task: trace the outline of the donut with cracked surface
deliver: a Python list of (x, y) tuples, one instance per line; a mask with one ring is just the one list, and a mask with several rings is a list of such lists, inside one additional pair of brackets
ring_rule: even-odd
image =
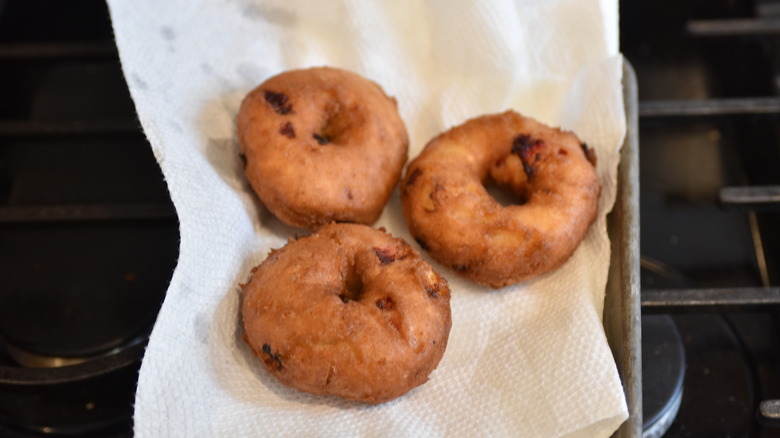
[(237, 118), (237, 132), (244, 159), (246, 175), (252, 187), (267, 208), (284, 223), (312, 230), (331, 221), (371, 224), (377, 220), (399, 179), (408, 154), (408, 135), (404, 124), (398, 113), (396, 100), (387, 96), (379, 85), (349, 71), (326, 67), (286, 71), (270, 78), (253, 90), (244, 98)]
[[(571, 256), (596, 218), (600, 188), (595, 168), (596, 153), (572, 133), (547, 126), (513, 111), (474, 118), (439, 135), (428, 143), (422, 153), (409, 164), (400, 188), (404, 215), (411, 232), (422, 248), (444, 265), (478, 283), (497, 288), (524, 281), (557, 268)], [(502, 205), (485, 188), (492, 185), (499, 187), (513, 199), (508, 205)]]
[(246, 341), (268, 371), (284, 384), (310, 393), (335, 396), (375, 404), (391, 400), (426, 382), (444, 354), (451, 326), (450, 291), (447, 282), (432, 269), (409, 244), (382, 231), (358, 224), (330, 224), (322, 227), (310, 236), (291, 241), (280, 249), (272, 251), (268, 258), (254, 269), (249, 282), (242, 286), (242, 312)]

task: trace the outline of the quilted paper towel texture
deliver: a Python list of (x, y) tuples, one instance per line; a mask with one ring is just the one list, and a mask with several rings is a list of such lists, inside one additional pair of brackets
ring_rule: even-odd
[[(609, 257), (605, 218), (614, 201), (618, 150), (625, 130), (620, 87), (621, 62), (617, 52), (617, 1), (602, 0), (388, 1), (376, 0), (166, 0), (108, 0), (122, 66), (143, 127), (165, 177), (180, 220), (180, 258), (149, 343), (140, 372), (134, 418), (137, 437), (216, 436), (607, 436), (628, 416), (621, 385), (603, 333), (601, 318)], [(393, 402), (372, 406), (310, 395), (280, 385), (265, 371), (242, 341), (237, 287), (272, 248), (282, 246), (296, 231), (272, 217), (253, 195), (243, 175), (236, 137), (235, 119), (242, 97), (258, 83), (286, 69), (329, 65), (349, 69), (375, 81), (397, 99), (411, 138), (410, 157), (415, 157), (432, 136), (468, 118), (511, 108), (550, 124), (573, 130), (597, 152), (602, 193), (599, 217), (572, 258), (558, 270), (526, 283), (495, 291), (475, 285), (434, 264), (451, 282), (453, 326), (446, 355), (427, 383)], [(412, 243), (395, 192), (377, 225)]]

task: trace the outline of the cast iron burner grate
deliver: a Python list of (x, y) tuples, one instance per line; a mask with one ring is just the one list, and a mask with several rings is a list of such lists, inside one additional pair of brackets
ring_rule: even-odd
[(0, 436), (131, 436), (133, 402), (138, 368), (146, 341), (162, 301), (178, 255), (177, 219), (156, 161), (142, 133), (120, 67), (105, 3), (98, 0), (69, 3), (48, 0), (0, 1), (0, 223), (0, 364)]
[[(685, 376), (679, 406), (671, 401), (676, 393), (656, 389), (673, 387), (679, 373), (659, 373), (646, 367), (670, 367), (679, 361), (676, 348), (670, 348), (666, 362), (652, 364), (643, 360), (643, 403), (680, 409), (667, 435), (692, 437), (731, 436), (767, 437), (780, 435), (780, 430), (770, 417), (780, 416), (779, 403), (761, 401), (780, 398), (780, 325), (777, 311), (780, 300), (780, 213), (780, 144), (777, 127), (780, 116), (780, 44), (780, 2), (769, 0), (751, 2), (672, 0), (657, 2), (621, 2), (621, 49), (637, 71), (640, 95), (640, 177), (641, 243), (643, 256), (642, 309), (647, 320), (663, 317), (672, 320), (680, 335), (678, 342), (684, 348)], [(649, 355), (650, 341), (657, 333), (643, 335), (643, 355)], [(669, 393), (663, 401), (649, 398), (663, 392)], [(645, 420), (653, 419), (645, 410)]]

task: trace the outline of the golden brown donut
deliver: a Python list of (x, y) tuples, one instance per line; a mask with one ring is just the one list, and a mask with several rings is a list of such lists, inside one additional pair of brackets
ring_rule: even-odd
[(242, 310), (246, 341), (268, 370), (284, 384), (313, 394), (334, 395), (369, 403), (381, 403), (398, 397), (426, 381), (444, 354), (451, 326), (450, 293), (446, 280), (438, 275), (408, 243), (365, 225), (347, 224), (330, 224), (321, 228), (311, 236), (288, 242), (286, 246), (272, 252), (264, 262), (254, 269), (250, 281), (242, 286), (243, 298)]
[[(549, 127), (512, 111), (472, 119), (434, 138), (419, 156), (409, 164), (401, 189), (403, 211), (412, 234), (421, 246), (438, 261), (478, 283), (497, 288), (523, 281), (559, 267), (570, 257), (595, 219), (600, 188), (595, 169), (595, 152), (572, 133)], [(504, 206), (488, 193), (485, 186), (496, 184), (514, 198), (514, 203)]]
[(407, 159), (408, 139), (404, 124), (398, 113), (395, 99), (388, 97), (377, 84), (348, 71), (325, 67), (287, 71), (269, 79), (249, 93), (242, 102), (237, 121), (238, 137), (245, 160), (245, 169), (249, 182), (266, 207), (281, 220), (291, 225), (311, 229), (335, 221), (371, 224), (377, 220), (400, 177), (403, 166)]

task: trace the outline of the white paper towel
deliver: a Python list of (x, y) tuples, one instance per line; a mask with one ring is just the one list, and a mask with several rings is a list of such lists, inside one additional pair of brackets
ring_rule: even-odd
[[(165, 177), (180, 220), (181, 256), (148, 346), (141, 369), (135, 407), (135, 431), (138, 437), (185, 436), (565, 436), (608, 436), (628, 416), (621, 385), (602, 327), (602, 312), (609, 257), (605, 218), (614, 201), (619, 148), (625, 131), (620, 82), (622, 65), (617, 50), (617, 2), (613, 0), (497, 0), (493, 1), (273, 0), (108, 0), (123, 69), (142, 124)], [(237, 146), (235, 120), (241, 99), (254, 86), (285, 69), (327, 65), (349, 69), (375, 81), (397, 99), (411, 138), (410, 157), (416, 156), (427, 141), (446, 128), (478, 115), (510, 109), (574, 131), (597, 151), (602, 192), (599, 217), (570, 261), (553, 273), (496, 292), (476, 285), (433, 263), (451, 281), (453, 326), (446, 354), (429, 382), (392, 403), (372, 406), (306, 394), (281, 386), (264, 369), (242, 342), (237, 285), (274, 248), (299, 231), (284, 225), (262, 208), (245, 180)], [(411, 242), (396, 190), (377, 225)]]

